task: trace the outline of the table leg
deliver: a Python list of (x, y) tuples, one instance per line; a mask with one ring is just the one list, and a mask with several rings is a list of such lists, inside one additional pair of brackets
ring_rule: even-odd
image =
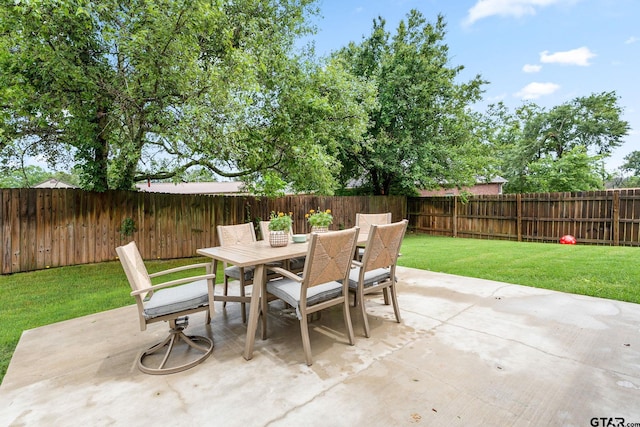
[[(254, 276), (254, 281), (251, 298), (249, 317), (248, 321), (244, 355), (243, 355), (246, 360), (250, 360), (253, 355), (253, 348), (255, 340), (255, 336), (257, 328), (257, 324), (260, 312), (262, 292), (265, 285), (265, 264), (255, 265)], [(263, 318), (263, 340), (265, 337), (265, 322)]]

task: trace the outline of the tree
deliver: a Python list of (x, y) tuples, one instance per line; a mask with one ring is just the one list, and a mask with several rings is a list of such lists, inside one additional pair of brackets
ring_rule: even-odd
[(508, 193), (570, 191), (580, 191), (602, 189), (607, 178), (601, 161), (610, 155), (614, 149), (620, 146), (629, 129), (628, 122), (621, 120), (622, 109), (618, 106), (616, 92), (605, 92), (575, 99), (564, 104), (554, 107), (548, 111), (533, 103), (527, 103), (516, 109), (512, 115), (503, 104), (493, 105), (488, 109), (484, 124), (485, 129), (492, 129), (484, 135), (497, 160), (499, 174), (509, 181), (504, 188)]
[(68, 184), (78, 185), (78, 178), (74, 175), (62, 172), (49, 172), (39, 166), (30, 165), (11, 172), (0, 177), (0, 188), (29, 188), (52, 178), (62, 181)]
[(625, 162), (621, 167), (622, 171), (631, 172), (634, 177), (640, 177), (640, 151), (635, 150), (626, 155), (623, 159)]
[[(239, 178), (274, 192), (286, 185), (330, 193), (336, 185), (336, 162), (327, 154), (338, 140), (357, 134), (367, 121), (362, 104), (347, 100), (360, 95), (366, 86), (346, 76), (338, 67), (322, 68), (294, 49), (295, 38), (312, 31), (305, 19), (317, 11), (312, 0), (239, 0), (231, 2), (204, 0), (24, 0), (10, 3), (0, 9), (0, 145), (0, 155), (6, 167), (20, 165), (22, 157), (38, 155), (52, 164), (71, 161), (80, 167), (85, 188), (100, 191), (109, 188), (129, 189), (140, 179), (179, 179), (192, 167), (202, 167), (219, 176)], [(314, 170), (314, 174), (297, 172), (298, 165)]]
[(463, 185), (473, 183), (483, 160), (483, 148), (472, 134), (476, 119), (468, 110), (469, 105), (480, 99), (482, 85), (486, 83), (478, 76), (466, 83), (456, 83), (456, 78), (462, 70), (462, 66), (449, 67), (448, 48), (444, 42), (446, 24), (440, 15), (435, 23), (428, 23), (418, 11), (412, 10), (398, 26), (394, 36), (386, 31), (384, 18), (374, 20), (371, 34), (359, 44), (352, 43), (332, 55), (332, 61), (343, 63), (351, 74), (368, 80), (377, 88), (377, 103), (369, 106), (369, 126), (363, 139), (344, 139), (341, 145), (339, 158), (343, 164), (342, 177), (343, 183), (356, 178), (374, 194), (413, 194), (418, 186), (426, 188), (444, 185)]

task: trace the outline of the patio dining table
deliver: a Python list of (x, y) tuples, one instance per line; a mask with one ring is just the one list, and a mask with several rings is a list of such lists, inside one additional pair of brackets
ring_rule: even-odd
[[(280, 247), (271, 247), (268, 241), (263, 240), (247, 244), (202, 248), (195, 251), (200, 255), (213, 259), (214, 272), (217, 271), (217, 262), (225, 262), (240, 267), (255, 266), (253, 287), (251, 295), (249, 315), (247, 327), (245, 346), (243, 357), (247, 360), (252, 359), (258, 320), (260, 312), (260, 299), (266, 292), (266, 264), (277, 262), (306, 255), (310, 239), (303, 243), (293, 243)], [(368, 239), (368, 234), (358, 234), (358, 244), (365, 244)], [(262, 339), (267, 339), (266, 319), (262, 320)]]

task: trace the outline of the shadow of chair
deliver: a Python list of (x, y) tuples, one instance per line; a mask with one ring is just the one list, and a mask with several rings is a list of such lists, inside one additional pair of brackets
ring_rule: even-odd
[[(245, 287), (253, 284), (254, 274), (254, 267), (240, 267), (229, 265), (223, 262), (224, 280), (223, 296), (216, 296), (216, 300), (223, 302), (223, 307), (226, 307), (226, 302), (237, 302), (241, 303), (241, 312), (243, 324), (247, 319), (246, 310), (246, 304), (250, 302), (250, 297), (245, 294)], [(234, 225), (217, 225), (217, 233), (220, 246), (228, 246), (252, 243), (257, 241), (254, 227), (252, 223), (246, 223)], [(240, 296), (233, 296), (228, 294), (229, 278), (239, 280)]]
[[(377, 224), (389, 224), (392, 220), (392, 216), (391, 211), (387, 213), (379, 213), (371, 214), (357, 213), (356, 216), (355, 225), (360, 228), (360, 234), (364, 235), (369, 234), (371, 225)], [(361, 260), (364, 253), (364, 248), (358, 247), (357, 259)]]
[[(206, 311), (206, 324), (210, 323), (211, 319), (210, 309), (213, 305), (213, 288), (216, 276), (211, 271), (211, 263), (199, 263), (165, 270), (152, 274), (148, 273), (135, 242), (115, 248), (132, 290), (131, 295), (135, 298), (138, 311), (141, 332), (145, 330), (148, 324), (167, 320), (170, 326), (170, 332), (166, 339), (144, 351), (137, 360), (138, 368), (143, 372), (150, 374), (170, 374), (188, 369), (204, 361), (213, 351), (213, 343), (211, 339), (201, 336), (187, 336), (184, 331), (188, 325), (188, 314)], [(153, 285), (151, 279), (165, 275), (196, 268), (203, 269), (207, 274), (173, 280)], [(181, 357), (175, 356), (174, 351), (181, 340), (188, 345)], [(160, 360), (156, 368), (149, 365), (159, 358)], [(196, 357), (192, 355), (190, 350), (197, 350)], [(166, 348), (164, 356), (157, 354)], [(174, 365), (186, 358), (188, 361)]]
[(385, 304), (389, 305), (389, 298), (393, 305), (396, 321), (400, 324), (401, 318), (397, 297), (396, 285), (397, 279), (395, 273), (399, 252), (406, 230), (408, 221), (404, 220), (391, 224), (373, 225), (369, 228), (368, 238), (361, 261), (354, 260), (352, 263), (355, 268), (351, 269), (349, 276), (349, 291), (354, 293), (354, 306), (360, 305), (366, 338), (370, 336), (370, 329), (367, 316), (364, 296), (371, 293), (383, 291)]
[[(312, 365), (312, 357), (310, 343), (308, 323), (308, 315), (329, 307), (342, 304), (345, 324), (350, 345), (354, 345), (354, 335), (350, 316), (348, 298), (348, 277), (351, 263), (356, 246), (358, 231), (358, 227), (344, 230), (324, 233), (311, 233), (304, 269), (301, 276), (279, 267), (267, 267), (283, 276), (281, 280), (267, 281), (266, 288), (267, 293), (275, 296), (296, 309), (296, 315), (300, 322), (302, 341), (307, 365)], [(267, 301), (265, 297), (262, 301), (262, 312), (267, 313)]]

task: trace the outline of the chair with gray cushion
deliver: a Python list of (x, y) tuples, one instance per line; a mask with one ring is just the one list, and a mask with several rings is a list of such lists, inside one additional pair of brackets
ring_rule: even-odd
[[(152, 274), (148, 273), (135, 242), (115, 248), (132, 290), (131, 295), (135, 298), (138, 310), (141, 331), (146, 330), (147, 324), (163, 321), (169, 322), (170, 332), (166, 339), (144, 351), (138, 359), (138, 366), (141, 371), (150, 374), (167, 374), (186, 370), (204, 361), (213, 351), (213, 340), (203, 336), (187, 336), (184, 331), (188, 325), (188, 314), (206, 311), (206, 325), (212, 320), (210, 310), (213, 306), (213, 290), (215, 275), (211, 271), (211, 263), (199, 263), (165, 270)], [(153, 285), (151, 279), (156, 277), (196, 268), (202, 269), (206, 274), (177, 279)], [(178, 355), (172, 351), (179, 347), (186, 348)], [(187, 346), (180, 346), (180, 342), (184, 342)], [(164, 355), (157, 354), (164, 350)]]
[[(387, 224), (391, 223), (392, 219), (391, 211), (387, 213), (377, 213), (371, 214), (357, 213), (356, 216), (355, 225), (360, 228), (360, 234), (364, 235), (369, 234), (371, 225)], [(361, 260), (364, 253), (364, 248), (358, 248), (357, 260)]]
[[(223, 263), (224, 275), (224, 288), (222, 296), (216, 296), (216, 300), (223, 301), (223, 307), (226, 307), (226, 302), (240, 302), (242, 319), (245, 324), (247, 319), (246, 312), (246, 304), (250, 302), (251, 297), (246, 295), (245, 288), (253, 284), (254, 274), (255, 267), (239, 267)], [(250, 244), (257, 241), (254, 225), (250, 223), (233, 225), (218, 225), (217, 228), (218, 239), (221, 246), (228, 246), (246, 244)], [(240, 296), (233, 296), (228, 294), (229, 278), (240, 281)]]
[[(296, 314), (300, 324), (303, 346), (307, 365), (312, 365), (312, 359), (308, 323), (308, 315), (326, 308), (337, 305), (343, 305), (344, 320), (350, 346), (354, 344), (354, 335), (350, 316), (348, 298), (348, 277), (350, 269), (350, 264), (356, 247), (358, 227), (344, 230), (324, 233), (311, 233), (304, 269), (301, 276), (279, 267), (267, 267), (282, 275), (282, 279), (267, 282), (266, 287), (267, 293), (274, 295), (296, 309)], [(267, 313), (267, 298), (262, 298), (262, 312)]]
[(354, 260), (352, 263), (354, 267), (349, 273), (349, 291), (355, 294), (354, 299), (354, 306), (360, 305), (363, 320), (365, 336), (370, 337), (370, 329), (367, 316), (364, 296), (371, 293), (382, 291), (384, 295), (384, 302), (388, 305), (390, 299), (393, 305), (396, 321), (400, 323), (401, 319), (397, 297), (396, 284), (397, 280), (395, 271), (399, 252), (408, 222), (406, 219), (392, 224), (372, 225), (369, 230), (368, 238), (361, 261)]

